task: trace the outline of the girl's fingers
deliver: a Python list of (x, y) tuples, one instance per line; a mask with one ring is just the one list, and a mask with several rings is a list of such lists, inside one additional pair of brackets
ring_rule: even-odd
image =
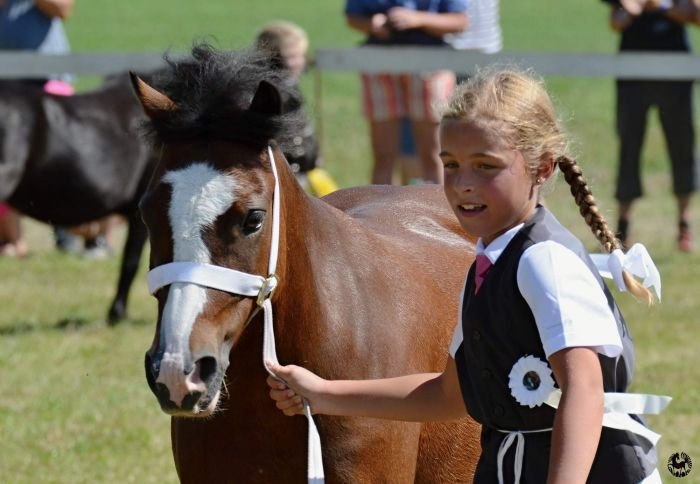
[(271, 389), (269, 393), (271, 398), (276, 401), (284, 401), (293, 398), (297, 394), (292, 390), (288, 389), (280, 390)]
[(285, 415), (290, 416), (298, 414), (303, 414), (303, 402), (300, 396), (296, 396), (289, 399), (278, 401), (276, 403), (277, 408), (282, 411)]
[(287, 385), (283, 382), (276, 378), (271, 375), (267, 377), (266, 381), (269, 387), (273, 389), (282, 390), (286, 389)]

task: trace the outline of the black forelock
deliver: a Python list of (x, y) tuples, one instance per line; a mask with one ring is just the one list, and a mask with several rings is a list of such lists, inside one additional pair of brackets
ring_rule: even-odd
[(283, 140), (290, 139), (302, 132), (305, 122), (304, 111), (297, 109), (278, 115), (269, 115), (248, 111), (249, 107), (260, 82), (264, 80), (275, 86), (279, 91), (286, 105), (294, 105), (294, 99), (302, 99), (297, 87), (290, 86), (286, 72), (275, 67), (274, 60), (266, 52), (253, 50), (219, 51), (204, 43), (194, 46), (189, 56), (184, 59), (174, 59), (166, 56), (167, 67), (154, 78), (154, 87), (168, 96), (178, 108), (149, 120), (145, 127), (147, 132), (160, 142), (176, 141), (189, 142), (220, 140), (242, 141), (262, 146), (272, 139)]

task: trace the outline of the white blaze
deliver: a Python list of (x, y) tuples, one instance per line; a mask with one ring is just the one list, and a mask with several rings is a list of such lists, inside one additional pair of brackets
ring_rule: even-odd
[[(232, 205), (237, 184), (234, 178), (216, 170), (204, 162), (198, 162), (183, 169), (169, 172), (162, 179), (172, 186), (171, 202), (168, 210), (173, 240), (173, 261), (211, 262), (210, 253), (202, 238), (202, 230), (211, 224)], [(203, 287), (189, 283), (172, 283), (162, 315), (160, 340), (164, 353), (158, 380), (168, 386), (173, 401), (179, 403), (186, 390), (179, 391), (184, 377), (184, 364), (189, 351), (189, 339), (194, 323), (206, 304), (206, 291)]]

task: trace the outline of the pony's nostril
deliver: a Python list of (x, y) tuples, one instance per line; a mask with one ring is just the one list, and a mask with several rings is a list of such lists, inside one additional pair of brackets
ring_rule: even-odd
[(197, 362), (198, 367), (199, 365), (199, 373), (201, 381), (202, 381), (208, 384), (212, 377), (216, 374), (217, 366), (217, 362), (215, 358), (210, 356), (200, 358)]
[(158, 368), (154, 367), (151, 356), (149, 352), (146, 352), (144, 364), (147, 381), (149, 386), (154, 393), (157, 393), (156, 385), (156, 381), (158, 370)]

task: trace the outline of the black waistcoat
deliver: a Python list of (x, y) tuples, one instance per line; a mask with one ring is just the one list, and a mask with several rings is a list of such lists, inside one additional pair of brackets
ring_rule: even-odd
[(474, 266), (469, 270), (462, 309), (463, 341), (455, 355), (463, 397), (470, 415), (484, 426), (504, 430), (530, 430), (552, 428), (555, 410), (546, 404), (532, 408), (520, 405), (511, 394), (508, 384), (509, 373), (517, 360), (526, 355), (532, 355), (546, 362), (544, 350), (532, 312), (517, 286), (517, 270), (521, 255), (529, 247), (539, 242), (550, 240), (560, 243), (578, 255), (595, 275), (604, 291), (615, 318), (624, 347), (622, 356), (612, 358), (600, 355), (605, 392), (624, 392), (631, 379), (634, 363), (633, 347), (626, 324), (614, 300), (581, 242), (560, 224), (548, 210), (540, 206), (513, 238), (489, 271), (478, 293), (474, 295)]

